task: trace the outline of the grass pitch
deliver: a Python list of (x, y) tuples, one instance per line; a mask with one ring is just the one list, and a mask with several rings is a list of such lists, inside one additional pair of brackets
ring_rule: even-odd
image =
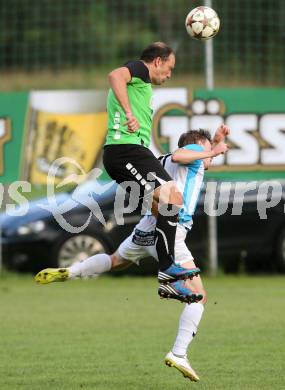
[(285, 277), (219, 277), (215, 279), (205, 279), (205, 284), (210, 298), (198, 333), (190, 349), (190, 362), (201, 377), (200, 383), (192, 383), (174, 369), (164, 366), (163, 358), (170, 349), (175, 338), (179, 315), (183, 307), (179, 302), (160, 300), (156, 294), (157, 284), (155, 278), (114, 278), (104, 277), (96, 280), (67, 282), (40, 286), (35, 285), (30, 276), (3, 274), (0, 278), (0, 390), (46, 389), (75, 390), (87, 389), (102, 390), (185, 390), (191, 388), (214, 390), (263, 390), (283, 389), (285, 385), (284, 372), (285, 350), (284, 334), (285, 330)]

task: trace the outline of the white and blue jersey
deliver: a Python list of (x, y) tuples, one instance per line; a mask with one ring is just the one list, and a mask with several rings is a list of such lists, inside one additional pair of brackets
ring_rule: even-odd
[[(192, 217), (195, 211), (198, 199), (200, 194), (204, 176), (204, 167), (203, 160), (196, 160), (186, 165), (182, 165), (171, 161), (171, 154), (161, 157), (161, 163), (176, 183), (179, 190), (183, 196), (183, 205), (179, 213), (179, 223), (190, 229), (193, 222)], [(197, 151), (202, 151), (204, 150), (202, 146), (197, 144), (190, 144), (183, 147), (183, 149)]]
[[(183, 195), (183, 206), (180, 211), (179, 216), (179, 223), (177, 226), (175, 241), (175, 263), (182, 265), (190, 261), (194, 261), (193, 257), (186, 244), (185, 240), (188, 230), (191, 229), (193, 223), (192, 219), (200, 193), (203, 181), (204, 173), (204, 167), (203, 160), (196, 160), (189, 164), (182, 165), (171, 161), (171, 154), (160, 157), (160, 161), (166, 170), (176, 183), (179, 190)], [(152, 215), (145, 215), (135, 227), (131, 235), (122, 242), (118, 249), (118, 253), (122, 258), (138, 264), (141, 259), (150, 256), (158, 259), (155, 242), (156, 238), (155, 228), (156, 226), (156, 217)], [(191, 144), (184, 147), (184, 149), (196, 151), (204, 151), (203, 147), (197, 144)], [(193, 262), (193, 267), (196, 265)]]

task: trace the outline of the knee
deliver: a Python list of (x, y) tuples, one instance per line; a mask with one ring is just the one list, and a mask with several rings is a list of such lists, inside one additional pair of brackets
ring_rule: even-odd
[(154, 199), (161, 204), (161, 203), (166, 204), (172, 204), (178, 206), (176, 207), (181, 207), (183, 203), (183, 198), (177, 187), (174, 182), (167, 182), (167, 183), (156, 189), (154, 193)]
[(203, 298), (199, 302), (199, 303), (204, 304), (207, 302), (207, 295), (206, 291), (202, 285), (199, 284), (201, 283), (195, 283), (195, 280), (193, 280), (187, 279), (186, 284), (185, 284), (187, 288), (194, 292), (196, 294), (201, 294)]
[(205, 304), (207, 303), (207, 294), (205, 290), (203, 289), (201, 292), (201, 293), (203, 296), (202, 300), (199, 302), (204, 305)]
[(181, 207), (183, 203), (183, 199), (182, 195), (178, 190), (178, 189), (174, 191), (173, 190), (173, 194), (171, 194), (170, 198), (170, 202), (168, 203), (172, 204), (177, 205), (175, 206)]
[(183, 198), (181, 193), (178, 189), (175, 183), (172, 182), (172, 184), (170, 188), (169, 198), (169, 202), (168, 203), (176, 205), (176, 206), (181, 207), (183, 203)]
[(118, 253), (116, 252), (111, 255), (112, 269), (116, 267), (121, 264), (120, 259), (120, 257)]

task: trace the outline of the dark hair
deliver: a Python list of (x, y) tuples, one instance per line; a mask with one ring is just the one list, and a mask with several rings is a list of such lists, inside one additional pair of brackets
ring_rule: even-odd
[(178, 147), (180, 148), (186, 145), (191, 144), (197, 144), (199, 141), (204, 142), (207, 140), (211, 143), (212, 143), (212, 141), (210, 133), (208, 130), (200, 129), (198, 130), (190, 130), (180, 136), (178, 143)]
[(153, 61), (154, 59), (159, 57), (164, 61), (166, 61), (171, 54), (174, 54), (173, 50), (163, 42), (155, 42), (150, 45), (144, 49), (141, 55), (140, 60), (144, 61), (148, 63)]

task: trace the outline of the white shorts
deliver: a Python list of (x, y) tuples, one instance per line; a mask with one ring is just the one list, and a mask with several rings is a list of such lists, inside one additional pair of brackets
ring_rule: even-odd
[[(154, 257), (158, 262), (158, 258), (156, 248), (156, 236), (155, 232), (156, 222), (156, 218), (152, 215), (143, 217), (135, 227), (131, 235), (124, 240), (119, 247), (118, 250), (119, 256), (138, 265), (140, 260), (149, 256)], [(182, 264), (194, 260), (192, 255), (185, 243), (185, 239), (188, 231), (183, 225), (178, 224), (177, 227), (175, 241), (175, 263)]]

